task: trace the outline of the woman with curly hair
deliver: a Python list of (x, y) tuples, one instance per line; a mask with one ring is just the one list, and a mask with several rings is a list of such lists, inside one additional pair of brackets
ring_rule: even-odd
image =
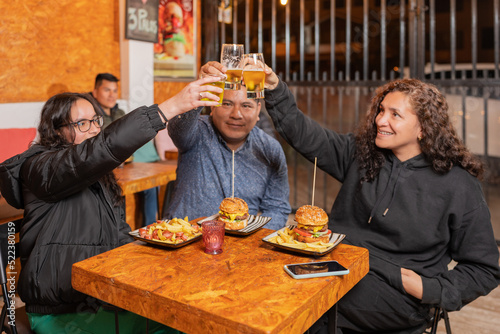
[(383, 148), (383, 136), (377, 137), (378, 129), (376, 119), (380, 114), (382, 102), (390, 92), (398, 92), (407, 99), (418, 120), (422, 132), (417, 136), (418, 142), (416, 149), (421, 151), (428, 161), (432, 163), (432, 167), (437, 174), (446, 174), (455, 165), (462, 167), (475, 177), (481, 179), (484, 170), (482, 162), (467, 149), (458, 137), (454, 128), (449, 120), (447, 103), (444, 97), (435, 86), (413, 79), (406, 79), (394, 81), (377, 89), (364, 124), (358, 130), (356, 138), (358, 152), (356, 156), (361, 168), (367, 170), (362, 181), (371, 181), (378, 173), (385, 160), (383, 156), (383, 150), (377, 148)]
[[(140, 107), (112, 123), (102, 131), (103, 122), (94, 99), (88, 94), (64, 93), (53, 96), (44, 104), (38, 129), (38, 140), (26, 151), (0, 164), (0, 191), (9, 204), (25, 210), (20, 233), (20, 256), (22, 268), (19, 279), (19, 295), (25, 304), (32, 330), (39, 334), (72, 333), (115, 333), (115, 313), (100, 301), (74, 290), (71, 284), (71, 272), (72, 264), (133, 241), (129, 234), (130, 228), (125, 221), (125, 213), (121, 192), (112, 171), (127, 159), (140, 147), (154, 138), (159, 130), (165, 129), (168, 119), (197, 107), (217, 105), (218, 97), (206, 91), (220, 92), (220, 88), (202, 85), (219, 79), (206, 78), (192, 82), (177, 94), (159, 105)], [(146, 319), (130, 312), (121, 310), (116, 312), (122, 333), (141, 333), (146, 331), (147, 325)], [(179, 332), (160, 324), (151, 322), (150, 333), (174, 333)], [(211, 101), (199, 101), (203, 94)]]
[[(478, 297), (487, 294), (500, 284), (499, 255), (490, 220), (490, 215), (479, 180), (483, 171), (482, 163), (468, 151), (458, 138), (448, 118), (448, 107), (444, 97), (434, 86), (412, 79), (390, 82), (377, 90), (365, 122), (355, 134), (339, 134), (318, 124), (300, 111), (291, 92), (271, 69), (267, 68), (265, 100), (267, 109), (280, 135), (296, 150), (311, 162), (317, 157), (317, 166), (341, 182), (342, 186), (329, 216), (332, 230), (346, 235), (345, 243), (368, 248), (370, 255), (370, 272), (338, 302), (338, 326), (343, 333), (421, 333), (425, 329), (431, 306), (438, 305), (449, 311), (457, 310)], [(210, 62), (201, 69), (206, 72), (225, 72), (225, 68), (218, 63)], [(448, 266), (453, 259), (458, 264), (449, 271)], [(314, 333), (320, 320), (309, 332)]]

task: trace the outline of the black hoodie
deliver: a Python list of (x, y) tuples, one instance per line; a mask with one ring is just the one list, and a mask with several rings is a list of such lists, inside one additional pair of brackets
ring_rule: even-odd
[[(317, 166), (341, 182), (342, 186), (331, 211), (329, 226), (334, 232), (346, 234), (345, 242), (367, 248), (370, 253), (370, 270), (385, 279), (387, 283), (405, 293), (402, 283), (401, 268), (411, 269), (423, 277), (423, 304), (439, 304), (447, 310), (457, 310), (481, 295), (485, 295), (498, 286), (500, 279), (499, 257), (498, 250), (493, 234), (490, 215), (479, 181), (461, 167), (455, 166), (447, 173), (443, 175), (436, 174), (422, 154), (403, 162), (399, 161), (389, 150), (385, 154), (385, 164), (372, 182), (366, 182), (360, 187), (361, 174), (355, 156), (356, 144), (353, 134), (342, 135), (322, 127), (299, 111), (292, 93), (281, 80), (275, 90), (266, 90), (266, 107), (280, 135), (295, 149), (311, 162), (317, 157)], [(448, 265), (452, 259), (458, 263), (452, 270), (448, 270)]]

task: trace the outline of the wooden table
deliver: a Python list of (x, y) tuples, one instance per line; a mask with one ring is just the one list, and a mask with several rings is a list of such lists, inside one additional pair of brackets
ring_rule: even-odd
[(126, 213), (126, 221), (130, 226), (132, 230), (139, 228), (136, 223), (140, 214), (137, 209), (137, 202), (136, 193), (159, 186), (165, 186), (170, 180), (175, 180), (176, 176), (177, 161), (163, 161), (161, 162), (147, 163), (133, 162), (125, 164), (123, 167), (119, 167), (114, 170), (114, 173), (125, 197)]
[(0, 224), (9, 223), (7, 222), (15, 221), (19, 219), (22, 219), (23, 217), (24, 210), (20, 209), (17, 209), (9, 205), (6, 201), (4, 197), (0, 197)]
[[(315, 258), (279, 250), (260, 240), (274, 231), (267, 229), (262, 229), (246, 237), (226, 236), (222, 254), (216, 255), (204, 254), (202, 239), (179, 249), (169, 249), (150, 246), (143, 242), (137, 241), (75, 264), (72, 268), (72, 284), (75, 289), (84, 293), (187, 333), (303, 333), (326, 312), (369, 271), (368, 249), (340, 244), (330, 253), (320, 258)], [(325, 260), (335, 259), (350, 270), (349, 275), (297, 280), (291, 278), (282, 268), (286, 264)]]

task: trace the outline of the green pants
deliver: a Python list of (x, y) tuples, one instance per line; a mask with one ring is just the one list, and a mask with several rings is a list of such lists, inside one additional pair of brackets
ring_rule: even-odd
[[(54, 314), (44, 314), (28, 313), (28, 316), (32, 330), (38, 334), (111, 334), (115, 333), (115, 311), (106, 310), (101, 307), (97, 313), (82, 312), (78, 313)], [(118, 311), (119, 327), (119, 334), (137, 334), (146, 333), (146, 326), (147, 319), (134, 313), (126, 311)], [(162, 324), (149, 320), (149, 334), (179, 334), (180, 332)]]

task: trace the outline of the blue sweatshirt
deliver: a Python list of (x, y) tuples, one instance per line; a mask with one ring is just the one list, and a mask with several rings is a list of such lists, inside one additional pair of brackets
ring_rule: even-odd
[[(210, 216), (218, 213), (220, 204), (224, 198), (232, 196), (232, 152), (219, 134), (209, 117), (200, 115), (201, 109), (197, 109), (171, 119), (168, 124), (168, 132), (179, 151), (179, 157), (174, 192), (165, 218), (183, 217), (187, 216), (192, 219), (204, 216)], [(247, 202), (249, 209), (249, 213), (255, 215), (260, 212), (264, 216), (273, 218), (265, 227), (272, 229), (279, 229), (285, 226), (290, 210), (288, 176), (285, 155), (279, 142), (265, 133), (261, 129), (254, 127), (249, 134), (244, 144), (235, 151), (234, 178), (234, 196), (241, 198)]]

